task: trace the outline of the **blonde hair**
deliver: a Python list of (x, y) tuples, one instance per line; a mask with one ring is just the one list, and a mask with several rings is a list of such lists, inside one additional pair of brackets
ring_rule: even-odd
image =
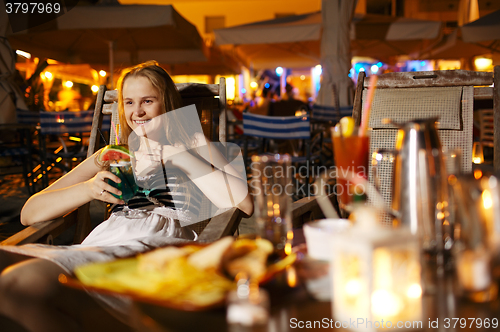
[[(140, 64), (123, 70), (117, 84), (118, 96), (118, 104), (121, 140), (125, 145), (132, 130), (127, 123), (124, 110), (123, 91), (125, 82), (128, 78), (135, 77), (146, 77), (159, 94), (159, 99), (162, 109), (162, 113), (167, 113), (178, 108), (182, 107), (182, 100), (175, 84), (169, 74), (155, 61), (148, 61)], [(171, 144), (180, 143), (189, 147), (193, 147), (193, 140), (188, 135), (185, 129), (186, 120), (182, 118), (182, 114), (173, 113), (168, 119), (176, 122), (174, 126), (169, 126), (168, 132), (166, 133), (167, 139)]]

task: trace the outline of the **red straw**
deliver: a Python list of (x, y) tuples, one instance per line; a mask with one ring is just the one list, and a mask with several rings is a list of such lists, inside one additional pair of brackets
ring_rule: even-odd
[(116, 145), (119, 145), (120, 143), (118, 133), (118, 125), (115, 125), (113, 121), (111, 119), (111, 126), (112, 130), (115, 135), (115, 139)]
[(368, 93), (366, 102), (364, 104), (364, 110), (362, 115), (362, 119), (359, 132), (359, 136), (366, 136), (366, 134), (368, 127), (368, 122), (372, 104), (373, 99), (376, 88), (376, 84), (378, 79), (378, 75), (372, 75), (370, 78), (370, 85)]

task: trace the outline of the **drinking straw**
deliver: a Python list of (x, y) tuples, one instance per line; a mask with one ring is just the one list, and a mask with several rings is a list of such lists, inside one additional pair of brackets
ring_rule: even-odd
[(116, 129), (115, 134), (116, 144), (118, 145), (120, 144), (119, 135), (119, 131), (120, 133), (119, 126), (121, 125), (117, 124), (116, 125)]
[(118, 125), (115, 125), (113, 121), (111, 119), (111, 128), (115, 136), (115, 141), (117, 146), (118, 145), (120, 144), (119, 142), (118, 129)]
[(368, 122), (372, 104), (373, 99), (376, 88), (376, 84), (378, 79), (378, 75), (372, 75), (370, 78), (370, 87), (367, 95), (367, 99), (365, 103), (364, 104), (364, 110), (362, 115), (362, 119), (359, 132), (359, 136), (366, 136), (366, 132), (368, 128)]

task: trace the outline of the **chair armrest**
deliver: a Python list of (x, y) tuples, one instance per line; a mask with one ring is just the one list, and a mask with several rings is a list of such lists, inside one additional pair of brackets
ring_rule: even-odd
[(233, 236), (243, 216), (243, 212), (237, 208), (234, 207), (212, 218), (200, 235), (198, 239), (199, 242), (212, 242), (217, 240), (225, 236)]
[[(322, 211), (318, 204), (316, 195), (312, 197), (305, 197), (297, 201), (292, 204), (292, 220), (293, 228), (300, 228), (304, 224), (309, 221), (324, 218), (323, 212)], [(336, 197), (334, 193), (331, 193), (328, 197), (332, 203), (335, 203)]]
[(1, 242), (0, 245), (19, 245), (40, 242), (50, 243), (53, 237), (57, 236), (76, 222), (78, 210), (77, 209), (64, 216), (51, 220), (42, 222), (29, 226)]

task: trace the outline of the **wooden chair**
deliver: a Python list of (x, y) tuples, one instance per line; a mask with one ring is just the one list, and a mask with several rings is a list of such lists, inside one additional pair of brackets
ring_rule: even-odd
[[(92, 126), (93, 115), (94, 111), (88, 111), (72, 112), (68, 111), (56, 112), (50, 112), (40, 111), (40, 130), (39, 141), (41, 161), (42, 184), (45, 189), (49, 184), (49, 172), (52, 168), (56, 167), (60, 169), (65, 173), (70, 171), (73, 167), (73, 162), (80, 162), (87, 157), (87, 147), (84, 141), (89, 138)], [(57, 142), (50, 142), (50, 137), (57, 137)], [(109, 132), (109, 123), (107, 130)]]
[[(438, 131), (443, 146), (450, 150), (458, 148), (462, 150), (461, 171), (466, 173), (472, 171), (473, 121), (473, 99), (490, 98), (494, 99), (495, 127), (495, 146), (496, 150), (500, 149), (500, 136), (498, 130), (500, 123), (500, 99), (499, 95), (500, 67), (495, 67), (495, 73), (458, 70), (448, 71), (411, 72), (383, 74), (379, 76), (370, 114), (369, 127), (371, 132), (370, 147), (370, 155), (377, 149), (393, 149), (395, 145), (397, 129), (393, 126), (382, 122), (383, 118), (391, 118), (397, 122), (403, 122), (416, 118), (439, 117)], [(353, 115), (357, 126), (361, 123), (363, 103), (366, 97), (369, 81), (365, 79), (365, 73), (361, 71), (359, 75), (354, 104)], [(381, 179), (381, 191), (388, 205), (391, 201), (391, 185), (392, 165), (390, 161), (382, 163), (379, 172)], [(495, 169), (500, 171), (500, 156), (495, 155)], [(370, 171), (370, 180), (373, 184), (372, 175)]]
[(0, 176), (12, 174), (22, 174), (24, 179), (25, 185), (30, 195), (37, 192), (41, 186), (36, 186), (37, 179), (33, 168), (38, 152), (33, 144), (33, 140), (37, 135), (37, 127), (40, 121), (38, 112), (16, 109), (16, 115), (17, 123), (0, 124), (0, 158), (2, 162), (0, 166)]
[[(52, 243), (53, 239), (71, 226), (77, 224), (73, 243), (81, 243), (91, 230), (89, 207), (90, 202), (62, 217), (30, 226), (0, 243), (4, 245), (17, 245), (36, 242), (47, 243)], [(210, 129), (215, 128), (213, 117), (218, 116), (219, 133), (218, 138), (222, 143), (226, 143), (226, 107), (225, 82), (223, 77), (219, 84), (177, 84), (184, 102), (187, 105), (193, 102), (200, 106), (199, 113), (206, 115), (205, 131), (208, 125)], [(114, 118), (113, 122), (118, 123), (117, 90), (107, 91), (105, 86), (101, 86), (97, 95), (95, 111), (93, 116), (92, 127), (87, 153), (88, 157), (100, 148), (101, 129), (104, 114), (109, 114)], [(211, 242), (223, 236), (234, 234), (244, 213), (237, 208), (231, 208), (223, 213), (203, 222), (204, 226), (199, 238), (200, 242)], [(112, 130), (108, 142), (114, 141)], [(204, 132), (213, 138), (212, 132)]]
[(311, 117), (311, 121), (327, 124), (331, 126), (335, 125), (342, 117), (347, 116), (352, 116), (353, 107), (351, 106), (340, 107), (338, 110), (334, 107), (325, 106), (319, 105), (313, 105)]
[(480, 143), (484, 149), (484, 147), (494, 147), (494, 109), (483, 109), (478, 111), (479, 113), (480, 135)]

